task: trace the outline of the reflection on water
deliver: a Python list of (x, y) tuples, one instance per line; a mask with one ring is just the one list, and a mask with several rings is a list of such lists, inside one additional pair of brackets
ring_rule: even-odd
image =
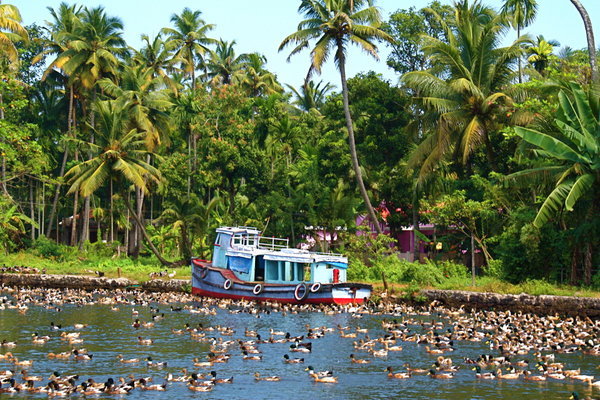
[[(321, 312), (282, 313), (274, 312), (267, 314), (232, 313), (227, 309), (217, 308), (216, 315), (192, 314), (188, 311), (174, 312), (167, 305), (151, 303), (166, 315), (154, 327), (134, 329), (131, 324), (138, 317), (142, 322), (151, 321), (152, 314), (149, 306), (119, 305), (119, 311), (113, 311), (109, 305), (62, 306), (62, 311), (58, 312), (31, 305), (24, 315), (13, 309), (0, 310), (0, 338), (18, 342), (14, 349), (0, 349), (0, 354), (10, 350), (21, 360), (35, 360), (29, 371), (31, 375), (42, 375), (46, 380), (54, 370), (64, 375), (77, 374), (83, 379), (91, 377), (99, 381), (133, 374), (137, 377), (152, 376), (155, 383), (163, 383), (167, 371), (181, 376), (181, 369), (204, 372), (215, 370), (219, 377), (235, 377), (232, 385), (217, 385), (211, 393), (190, 392), (183, 383), (171, 382), (164, 393), (134, 390), (126, 398), (131, 399), (156, 397), (179, 399), (250, 399), (451, 399), (566, 399), (574, 389), (583, 395), (591, 395), (591, 388), (583, 383), (568, 381), (527, 382), (522, 379), (515, 381), (478, 381), (469, 367), (461, 363), (464, 357), (476, 358), (479, 354), (490, 353), (489, 345), (482, 342), (455, 342), (456, 351), (448, 354), (462, 368), (452, 380), (435, 380), (419, 374), (405, 380), (388, 379), (384, 370), (388, 365), (401, 372), (406, 361), (414, 367), (429, 368), (438, 356), (426, 353), (422, 344), (402, 343), (404, 351), (390, 352), (387, 358), (377, 358), (353, 348), (353, 341), (366, 337), (364, 333), (355, 338), (341, 338), (337, 331), (327, 333), (323, 338), (313, 340), (313, 353), (300, 355), (289, 352), (289, 343), (271, 343), (258, 345), (263, 354), (263, 361), (247, 361), (242, 359), (238, 346), (232, 346), (229, 351), (232, 356), (229, 362), (204, 369), (194, 368), (192, 358), (206, 359), (210, 345), (193, 340), (187, 335), (172, 334), (172, 329), (182, 329), (187, 322), (192, 326), (226, 326), (235, 329), (234, 336), (223, 336), (223, 340), (248, 340), (244, 335), (245, 329), (255, 330), (267, 339), (271, 328), (288, 332), (293, 336), (307, 334), (306, 326), (321, 327), (349, 326), (351, 331), (358, 327), (367, 328), (369, 338), (383, 337), (381, 320), (390, 316), (366, 315), (358, 319), (347, 313), (326, 314)], [(85, 348), (94, 356), (92, 361), (82, 361), (47, 359), (46, 354), (72, 350), (72, 346), (59, 338), (62, 331), (72, 332), (74, 323), (89, 324), (80, 332), (84, 343), (75, 346)], [(580, 368), (583, 374), (595, 374), (597, 358), (579, 354), (557, 354), (557, 360), (570, 368)], [(310, 364), (316, 370), (333, 370), (340, 384), (312, 383), (304, 369)], [(144, 358), (151, 356), (155, 362), (168, 361), (168, 367), (161, 370), (149, 369), (143, 361), (138, 364), (122, 364), (115, 358), (119, 353), (128, 358)], [(278, 375), (282, 377), (281, 382), (255, 382), (253, 372), (260, 372), (262, 376)], [(31, 338), (34, 333), (51, 336), (51, 340), (43, 345), (33, 345)], [(305, 364), (284, 364), (282, 355), (305, 357)], [(348, 357), (353, 352), (357, 358), (371, 358), (372, 364), (353, 364)], [(154, 345), (146, 346), (138, 344), (137, 336), (154, 339)], [(10, 398), (42, 398), (44, 394), (15, 394)], [(4, 360), (0, 360), (0, 369), (16, 368)], [(412, 332), (423, 332), (421, 325), (410, 326)], [(51, 322), (64, 327), (60, 330), (51, 329)], [(222, 338), (216, 330), (207, 335)], [(139, 310), (139, 315), (133, 316), (132, 309)], [(428, 321), (433, 317), (416, 317)], [(8, 394), (0, 394), (0, 398), (9, 398)]]

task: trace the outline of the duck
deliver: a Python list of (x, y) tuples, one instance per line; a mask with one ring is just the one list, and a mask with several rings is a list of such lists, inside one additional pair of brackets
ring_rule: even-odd
[(210, 375), (213, 377), (212, 380), (215, 383), (222, 383), (229, 384), (233, 383), (233, 376), (229, 378), (220, 378), (218, 379), (216, 378), (217, 374), (214, 370), (210, 372)]
[(309, 353), (313, 350), (311, 348), (303, 347), (301, 347), (296, 344), (291, 344), (289, 350), (291, 352), (296, 352)]
[(407, 362), (403, 364), (403, 367), (412, 374), (427, 374), (429, 373), (429, 369), (419, 368), (412, 368), (408, 362)]
[(310, 373), (316, 374), (317, 376), (322, 377), (333, 376), (333, 372), (332, 370), (328, 370), (324, 371), (316, 372), (312, 366), (309, 366), (304, 370), (307, 371)]
[(411, 376), (410, 372), (402, 372), (394, 373), (392, 367), (390, 366), (389, 365), (386, 369), (388, 378), (401, 379), (407, 379), (411, 377)]
[(333, 376), (324, 376), (320, 377), (320, 376), (313, 372), (309, 372), (309, 376), (313, 379), (314, 382), (327, 383), (338, 383), (338, 378)]
[(288, 354), (284, 354), (283, 357), (285, 363), (292, 364), (304, 363), (304, 358), (290, 358)]
[(8, 348), (16, 347), (16, 342), (12, 341), (8, 341), (5, 339), (3, 339), (1, 343), (0, 341), (0, 346), (5, 347), (10, 347)]
[(362, 364), (366, 364), (371, 363), (371, 361), (367, 359), (361, 359), (355, 358), (355, 356), (354, 354), (350, 354), (350, 358), (352, 363)]
[(122, 354), (119, 354), (115, 357), (122, 363), (130, 363), (128, 364), (134, 363), (138, 363), (141, 361), (137, 358), (125, 359)]
[(533, 375), (531, 371), (527, 370), (526, 369), (523, 373), (524, 375), (524, 379), (530, 381), (547, 381), (546, 376), (537, 375)]
[(247, 360), (260, 361), (262, 360), (262, 356), (256, 355), (249, 355), (247, 351), (245, 350), (242, 352), (243, 356), (243, 360)]
[(509, 380), (519, 379), (519, 378), (521, 374), (516, 372), (515, 371), (514, 369), (510, 369), (510, 373), (506, 374), (503, 373), (501, 368), (498, 368), (496, 372), (496, 376), (498, 379), (502, 379)]
[(260, 375), (260, 373), (256, 372), (255, 371), (254, 376), (256, 381), (265, 381), (274, 382), (282, 380), (280, 379), (282, 378), (278, 376), (274, 376), (262, 377)]
[(167, 383), (159, 384), (147, 385), (147, 384), (146, 380), (142, 378), (138, 381), (141, 389), (143, 390), (154, 391), (166, 391)]
[(214, 386), (214, 382), (210, 381), (209, 382), (208, 384), (204, 385), (198, 385), (196, 381), (194, 379), (190, 379), (189, 384), (188, 382), (187, 388), (192, 391), (199, 392), (207, 392), (212, 391)]
[(75, 348), (72, 352), (75, 359), (76, 360), (87, 361), (92, 360), (93, 356), (92, 354), (81, 353), (76, 349)]
[(140, 336), (138, 336), (138, 343), (142, 345), (152, 345), (154, 342), (154, 340), (150, 339), (145, 339)]
[(153, 361), (152, 357), (147, 357), (146, 359), (146, 363), (148, 367), (153, 368), (162, 368), (167, 366), (167, 362), (159, 362)]
[(95, 395), (103, 393), (101, 392), (103, 391), (99, 388), (95, 387), (87, 382), (82, 382), (79, 392), (80, 393), (87, 396)]
[(206, 367), (210, 367), (214, 365), (214, 362), (210, 361), (200, 361), (200, 359), (199, 358), (195, 358), (191, 361), (193, 361), (193, 365), (196, 367), (201, 367), (199, 368)]
[(23, 381), (41, 381), (44, 379), (40, 376), (31, 376), (26, 369), (22, 369), (21, 372), (21, 376)]
[(478, 365), (477, 365), (473, 368), (473, 370), (476, 371), (475, 377), (479, 379), (494, 379), (497, 377), (495, 373), (489, 372), (482, 372), (481, 367)]
[(449, 372), (443, 373), (437, 372), (433, 369), (430, 369), (428, 375), (431, 377), (429, 378), (440, 379), (451, 379), (455, 377), (454, 373), (453, 372)]

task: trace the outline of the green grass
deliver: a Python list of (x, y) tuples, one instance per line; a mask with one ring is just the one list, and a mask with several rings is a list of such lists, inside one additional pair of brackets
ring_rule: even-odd
[[(150, 279), (149, 274), (153, 272), (159, 272), (167, 269), (154, 259), (141, 257), (137, 260), (133, 260), (126, 257), (117, 258), (96, 256), (91, 256), (81, 253), (61, 261), (45, 258), (26, 252), (20, 252), (7, 255), (0, 255), (0, 265), (13, 266), (21, 266), (34, 267), (40, 270), (45, 269), (48, 274), (60, 274), (96, 276), (94, 271), (103, 271), (105, 276), (115, 278), (120, 276), (126, 278), (142, 282)], [(185, 279), (191, 277), (191, 270), (189, 266), (185, 266), (180, 268), (168, 268), (168, 273), (176, 271), (176, 278)]]
[[(439, 284), (430, 286), (421, 286), (422, 289), (459, 290), (478, 292), (488, 292), (502, 294), (514, 294), (516, 295), (524, 293), (532, 295), (548, 295), (563, 296), (592, 297), (596, 298), (600, 297), (600, 292), (587, 288), (565, 285), (559, 285), (553, 284), (540, 280), (532, 280), (517, 284), (514, 284), (491, 277), (477, 277), (475, 286), (472, 285), (471, 278), (448, 278)], [(411, 285), (408, 283), (388, 283), (391, 294), (401, 295)], [(384, 291), (381, 281), (371, 282), (377, 294)]]

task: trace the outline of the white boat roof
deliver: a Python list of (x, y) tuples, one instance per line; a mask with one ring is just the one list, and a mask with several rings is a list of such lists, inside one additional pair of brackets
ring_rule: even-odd
[(240, 226), (236, 227), (220, 227), (216, 229), (216, 232), (221, 233), (237, 234), (238, 233), (245, 233), (253, 235), (260, 235), (261, 231), (254, 227)]

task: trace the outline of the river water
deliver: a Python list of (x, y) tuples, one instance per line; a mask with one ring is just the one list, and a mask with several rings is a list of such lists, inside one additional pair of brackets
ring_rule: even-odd
[[(410, 342), (396, 343), (404, 347), (403, 351), (391, 352), (383, 359), (354, 349), (353, 342), (366, 337), (375, 338), (384, 336), (381, 320), (406, 317), (419, 321), (431, 321), (435, 316), (411, 315), (364, 315), (360, 318), (349, 312), (326, 313), (319, 311), (257, 313), (238, 312), (238, 307), (207, 305), (216, 315), (192, 314), (189, 310), (173, 311), (167, 304), (151, 303), (147, 305), (134, 304), (104, 305), (97, 303), (93, 305), (62, 304), (59, 311), (31, 303), (25, 312), (7, 308), (0, 311), (0, 338), (18, 343), (14, 348), (0, 348), (2, 354), (10, 351), (20, 360), (34, 360), (34, 365), (28, 369), (30, 375), (43, 375), (44, 381), (35, 385), (45, 385), (53, 370), (65, 375), (78, 374), (81, 381), (90, 377), (101, 383), (108, 378), (153, 376), (153, 383), (163, 383), (167, 371), (179, 377), (182, 368), (205, 373), (214, 370), (219, 378), (234, 377), (234, 384), (217, 384), (212, 392), (200, 393), (189, 391), (184, 383), (170, 382), (165, 392), (133, 390), (126, 398), (133, 399), (170, 398), (175, 399), (409, 399), (567, 399), (573, 390), (585, 395), (600, 395), (600, 391), (580, 382), (570, 380), (538, 382), (524, 381), (478, 380), (469, 366), (462, 361), (464, 357), (475, 358), (481, 354), (497, 354), (484, 342), (455, 341), (456, 352), (447, 353), (461, 369), (452, 380), (437, 380), (421, 374), (404, 380), (388, 378), (384, 370), (389, 365), (396, 371), (403, 371), (402, 365), (409, 361), (413, 367), (429, 368), (438, 356), (426, 353), (424, 346)], [(192, 358), (206, 359), (211, 344), (192, 339), (189, 333), (175, 335), (171, 329), (182, 329), (187, 322), (190, 326), (229, 327), (236, 332), (231, 336), (222, 336), (218, 331), (206, 332), (218, 340), (250, 340), (243, 335), (246, 329), (257, 331), (264, 338), (268, 338), (270, 329), (287, 332), (294, 336), (307, 334), (307, 327), (348, 327), (347, 332), (354, 332), (358, 328), (367, 328), (369, 333), (359, 333), (357, 338), (342, 338), (337, 329), (311, 341), (313, 352), (305, 354), (289, 353), (289, 343), (266, 343), (258, 345), (263, 357), (262, 361), (243, 360), (238, 345), (229, 347), (230, 361), (205, 368), (193, 367)], [(597, 374), (598, 357), (576, 354), (556, 354), (556, 361), (565, 363), (566, 368), (581, 368), (582, 374)], [(94, 358), (89, 361), (47, 359), (47, 353), (69, 351), (75, 346), (85, 348)], [(316, 370), (332, 370), (339, 379), (337, 384), (313, 383), (305, 370), (310, 364)], [(128, 358), (144, 359), (149, 356), (155, 361), (168, 363), (165, 369), (150, 369), (143, 360), (137, 364), (122, 364), (115, 358), (119, 353)], [(70, 345), (59, 337), (62, 332), (74, 332), (76, 323), (89, 325), (80, 330), (83, 343)], [(151, 328), (134, 328), (131, 323), (137, 319), (143, 322), (152, 321), (152, 315), (163, 315)], [(279, 375), (281, 382), (256, 382), (253, 375), (256, 371), (264, 376)], [(0, 394), (0, 398), (46, 398), (46, 394)], [(282, 356), (305, 357), (305, 364), (285, 364)], [(46, 344), (32, 344), (33, 333), (52, 337)], [(371, 364), (353, 364), (349, 358), (350, 353), (371, 360)], [(138, 344), (138, 336), (155, 340), (151, 346)], [(19, 369), (5, 360), (0, 360), (0, 369)], [(409, 326), (412, 332), (424, 332), (428, 327)], [(182, 304), (173, 302), (174, 307), (185, 305), (200, 306), (199, 302)], [(53, 329), (51, 324), (62, 325), (61, 329)], [(519, 357), (534, 360), (533, 355)], [(157, 307), (159, 311), (152, 311), (150, 307)], [(102, 398), (116, 397), (102, 394)]]

